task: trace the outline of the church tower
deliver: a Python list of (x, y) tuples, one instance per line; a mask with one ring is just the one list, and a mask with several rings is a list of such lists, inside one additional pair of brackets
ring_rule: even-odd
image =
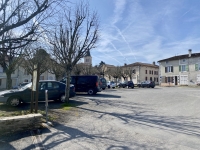
[(92, 58), (90, 54), (90, 51), (88, 51), (84, 58), (84, 64), (92, 65)]

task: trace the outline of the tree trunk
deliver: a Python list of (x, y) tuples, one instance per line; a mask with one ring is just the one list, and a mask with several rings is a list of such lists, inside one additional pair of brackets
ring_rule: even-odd
[(6, 71), (7, 80), (6, 89), (11, 89), (12, 87), (12, 83), (11, 74), (13, 74), (9, 71)]
[(71, 74), (70, 70), (67, 70), (66, 73), (66, 80), (67, 78), (66, 83), (65, 96), (65, 102), (68, 103), (69, 102), (69, 98), (70, 94), (69, 96), (70, 88), (70, 84)]
[(38, 111), (38, 103), (39, 89), (38, 87), (39, 85), (40, 71), (40, 66), (38, 63), (37, 68), (37, 76), (36, 89), (35, 103), (35, 113), (39, 112)]

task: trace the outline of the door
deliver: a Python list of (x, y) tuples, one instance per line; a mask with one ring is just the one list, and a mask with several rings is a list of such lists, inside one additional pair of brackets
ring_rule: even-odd
[(175, 76), (175, 85), (177, 85), (177, 76)]
[(48, 100), (54, 100), (58, 99), (60, 95), (59, 84), (55, 82), (47, 82), (48, 97)]
[(188, 85), (188, 75), (180, 75), (180, 85)]
[(40, 82), (39, 84), (39, 88), (38, 101), (45, 101), (45, 90), (47, 90), (47, 83), (45, 82)]
[(78, 76), (80, 77), (77, 77), (77, 83), (75, 89), (76, 87), (76, 92), (87, 92), (87, 86), (88, 86), (86, 81), (86, 77), (82, 76)]
[(197, 77), (197, 84), (200, 84), (200, 74), (198, 74)]

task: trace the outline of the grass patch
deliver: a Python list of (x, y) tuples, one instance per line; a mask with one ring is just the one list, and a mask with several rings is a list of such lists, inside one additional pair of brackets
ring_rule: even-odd
[(76, 104), (72, 103), (65, 103), (61, 105), (61, 109), (65, 110), (69, 110), (77, 106)]

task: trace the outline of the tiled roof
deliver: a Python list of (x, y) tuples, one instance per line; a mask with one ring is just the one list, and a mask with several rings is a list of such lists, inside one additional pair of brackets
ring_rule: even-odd
[[(168, 58), (160, 60), (158, 62), (172, 60), (178, 60), (182, 59), (189, 58), (189, 54), (184, 54), (186, 55), (181, 55), (175, 56)], [(200, 53), (193, 53), (192, 52), (191, 57), (200, 57)]]
[(138, 62), (134, 62), (136, 63), (128, 64), (122, 67), (126, 67), (139, 66), (145, 66), (157, 68), (160, 66), (152, 64)]

